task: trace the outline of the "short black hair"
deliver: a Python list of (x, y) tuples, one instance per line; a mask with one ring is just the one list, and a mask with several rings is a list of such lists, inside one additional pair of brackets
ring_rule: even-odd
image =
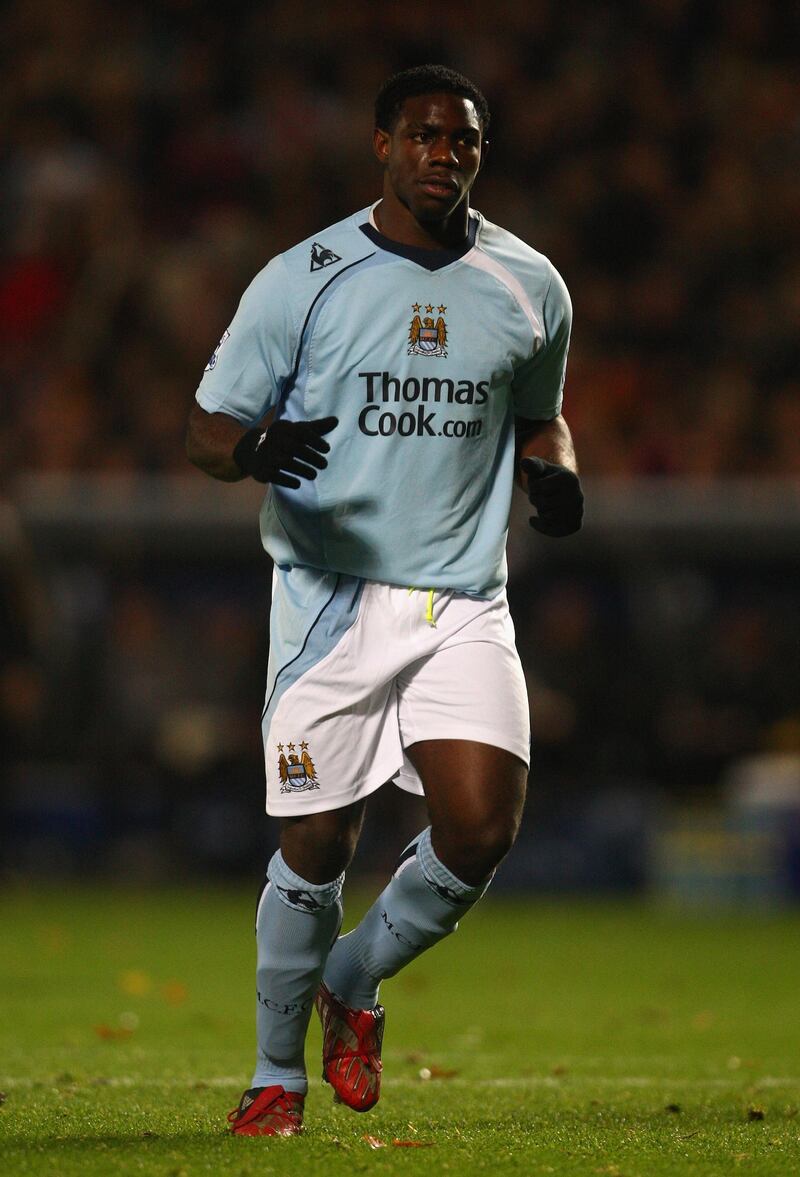
[(375, 127), (387, 131), (392, 130), (400, 114), (403, 103), (407, 98), (425, 94), (442, 93), (452, 93), (469, 99), (475, 107), (483, 135), (488, 131), (490, 112), (486, 98), (478, 88), (462, 74), (443, 65), (429, 64), (404, 70), (391, 76), (382, 86), (375, 100)]

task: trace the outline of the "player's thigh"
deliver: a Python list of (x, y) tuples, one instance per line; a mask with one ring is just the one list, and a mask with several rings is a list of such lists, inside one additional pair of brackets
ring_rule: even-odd
[(519, 758), (504, 749), (477, 741), (457, 740), (431, 740), (420, 742), (407, 749), (407, 754), (421, 778), (433, 828), (451, 829), (472, 842), (496, 842), (508, 850), (518, 827), (526, 795), (528, 768)]
[(456, 740), (430, 740), (420, 742), (407, 749), (407, 754), (421, 779), (426, 798), (431, 825), (433, 847), (442, 862), (462, 881), (476, 885), (490, 874), (510, 850), (518, 831), (524, 805), (528, 769), (524, 762), (504, 749), (476, 741)]
[(435, 847), (441, 848), (455, 873), (455, 862), (468, 869), (473, 861), (488, 872), (499, 862), (511, 846), (518, 830), (525, 798), (530, 750), (530, 720), (525, 680), (513, 639), (513, 629), (500, 601), (496, 608), (483, 613), (477, 606), (475, 620), (445, 646), (412, 667), (398, 681), (400, 724), (406, 758), (421, 782), (428, 805)]

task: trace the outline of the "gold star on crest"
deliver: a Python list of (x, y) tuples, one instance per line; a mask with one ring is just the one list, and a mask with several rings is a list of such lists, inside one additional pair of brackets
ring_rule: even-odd
[(433, 305), (426, 305), (426, 309), (425, 307), (427, 313), (432, 313), (433, 309)]
[(276, 746), (279, 752), (283, 752), (284, 748), (284, 744), (280, 743)]
[(445, 313), (447, 309), (447, 307), (443, 305), (438, 306), (438, 311), (441, 315)]
[(303, 750), (307, 750), (308, 746), (308, 744), (306, 741), (302, 741), (300, 745), (302, 751)]
[(418, 313), (419, 312), (421, 308), (421, 304), (417, 303), (416, 304), (412, 304), (412, 309), (414, 313)]
[(295, 745), (293, 742), (289, 742), (287, 746), (289, 751), (293, 752), (294, 750), (295, 752)]

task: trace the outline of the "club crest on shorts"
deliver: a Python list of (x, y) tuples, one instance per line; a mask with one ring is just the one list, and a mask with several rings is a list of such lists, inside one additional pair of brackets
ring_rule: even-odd
[(412, 305), (413, 316), (410, 324), (407, 354), (431, 357), (447, 357), (447, 328), (443, 316), (447, 309), (443, 304), (438, 306), (438, 318), (434, 321), (434, 306), (430, 304), (423, 306), (420, 302)]
[(285, 745), (281, 743), (276, 746), (279, 753), (278, 770), (281, 782), (280, 793), (288, 793), (313, 790), (320, 788), (313, 760), (309, 754), (307, 741), (300, 741), (300, 755), (298, 756), (295, 743), (289, 742)]

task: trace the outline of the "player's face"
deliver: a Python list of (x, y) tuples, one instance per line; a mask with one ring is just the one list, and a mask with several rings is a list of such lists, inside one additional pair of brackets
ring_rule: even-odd
[(483, 145), (481, 127), (474, 105), (469, 99), (446, 93), (416, 96), (406, 99), (392, 132), (376, 129), (374, 143), (376, 154), (385, 167), (394, 194), (419, 222), (445, 220), (466, 197), (474, 182), (481, 165)]

